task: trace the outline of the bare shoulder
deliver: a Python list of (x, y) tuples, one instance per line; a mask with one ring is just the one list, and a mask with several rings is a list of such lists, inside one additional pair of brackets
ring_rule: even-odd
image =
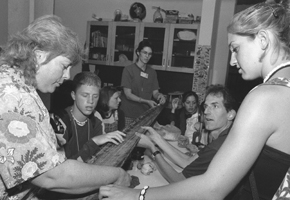
[(260, 86), (249, 93), (244, 100), (238, 111), (238, 114), (236, 120), (239, 120), (240, 122), (244, 122), (243, 125), (246, 123), (252, 127), (255, 127), (260, 129), (267, 130), (273, 133), (277, 131), (281, 125), (282, 122), (290, 125), (290, 122), (285, 123), (285, 119), (290, 119), (290, 115), (289, 111), (290, 107), (290, 89), (284, 86), (272, 85), (264, 85)]
[(244, 110), (250, 109), (254, 111), (251, 114), (247, 113), (249, 115), (243, 115), (246, 124), (251, 120), (260, 122), (255, 124), (251, 124), (254, 128), (254, 130), (262, 130), (261, 132), (257, 131), (256, 132), (259, 137), (268, 136), (267, 141), (267, 145), (286, 153), (290, 153), (289, 143), (290, 137), (289, 131), (290, 127), (290, 88), (280, 85), (264, 85), (257, 88), (248, 94), (243, 103), (244, 105), (240, 107)]
[(270, 106), (273, 108), (272, 106), (278, 105), (278, 107), (281, 107), (282, 105), (286, 106), (290, 106), (289, 102), (290, 98), (290, 88), (284, 86), (278, 85), (262, 85), (252, 90), (246, 97), (243, 102), (243, 104), (250, 106), (252, 105), (256, 107), (265, 106)]

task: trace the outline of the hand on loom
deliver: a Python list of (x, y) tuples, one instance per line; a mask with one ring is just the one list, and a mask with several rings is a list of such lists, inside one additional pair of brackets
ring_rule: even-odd
[(155, 101), (151, 100), (148, 100), (146, 101), (147, 103), (151, 108), (157, 106), (157, 103)]
[(141, 138), (138, 143), (137, 146), (140, 147), (141, 147), (151, 150), (151, 152), (153, 152), (155, 147), (155, 145), (148, 136), (137, 132), (135, 134)]
[(122, 138), (126, 136), (127, 135), (119, 131), (112, 131), (114, 132), (110, 132), (102, 135), (96, 136), (93, 138), (92, 138), (94, 142), (98, 145), (100, 145), (104, 144), (108, 142), (111, 142), (117, 145), (123, 142), (125, 140)]
[(157, 98), (157, 99), (160, 105), (161, 103), (161, 105), (164, 104), (166, 101), (166, 99), (164, 95), (160, 93)]

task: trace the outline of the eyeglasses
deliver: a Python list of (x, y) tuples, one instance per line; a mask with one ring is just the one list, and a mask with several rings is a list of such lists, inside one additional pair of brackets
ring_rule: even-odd
[(141, 51), (141, 53), (148, 56), (152, 56), (152, 52)]

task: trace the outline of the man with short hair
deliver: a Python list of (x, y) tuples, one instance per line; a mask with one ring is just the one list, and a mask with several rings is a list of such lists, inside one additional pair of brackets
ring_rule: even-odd
[[(141, 134), (141, 139), (138, 146), (144, 146), (150, 150), (159, 167), (161, 173), (168, 182), (171, 183), (183, 180), (192, 176), (203, 174), (207, 169), (211, 161), (225, 140), (227, 136), (233, 121), (236, 115), (235, 106), (235, 101), (224, 86), (220, 85), (212, 85), (207, 88), (204, 105), (204, 122), (205, 128), (209, 133), (209, 144), (195, 155), (191, 157), (183, 153), (182, 153), (171, 145), (165, 140), (151, 127), (142, 127), (149, 132), (147, 136)], [(179, 173), (169, 164), (167, 162), (159, 151), (160, 149), (176, 163), (185, 163), (187, 164), (180, 167), (184, 167), (183, 171)]]

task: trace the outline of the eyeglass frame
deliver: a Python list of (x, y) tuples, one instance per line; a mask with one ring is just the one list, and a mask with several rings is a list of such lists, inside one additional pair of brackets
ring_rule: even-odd
[(139, 52), (150, 57), (152, 56), (152, 52), (149, 52), (142, 50)]

